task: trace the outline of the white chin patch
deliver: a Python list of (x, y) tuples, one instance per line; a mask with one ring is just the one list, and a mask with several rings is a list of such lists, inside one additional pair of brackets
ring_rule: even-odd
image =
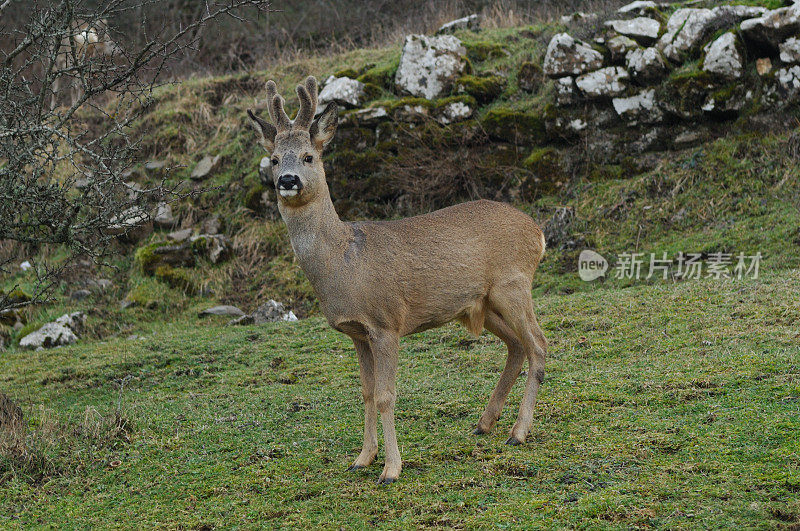
[(298, 190), (294, 189), (280, 189), (279, 192), (282, 197), (292, 197), (297, 195), (298, 194)]

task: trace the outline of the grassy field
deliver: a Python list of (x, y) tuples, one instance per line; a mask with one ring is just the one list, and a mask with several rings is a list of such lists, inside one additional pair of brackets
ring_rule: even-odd
[(797, 270), (767, 271), (757, 280), (640, 284), (625, 288), (598, 285), (590, 291), (539, 297), (535, 303), (550, 344), (547, 377), (527, 444), (518, 448), (504, 445), (522, 389), (519, 381), (496, 431), (485, 437), (470, 434), (503, 365), (504, 345), (486, 332), (477, 341), (456, 325), (407, 338), (402, 342), (397, 419), (404, 470), (399, 482), (387, 488), (375, 485), (382, 458), (366, 470), (344, 472), (361, 447), (362, 411), (356, 356), (348, 339), (328, 328), (321, 318), (256, 327), (226, 328), (223, 323), (186, 319), (166, 325), (148, 324), (137, 336), (32, 353), (12, 351), (0, 358), (0, 386), (23, 406), (31, 424), (32, 460), (2, 458), (0, 470), (0, 526), (224, 528), (237, 527), (407, 528), (417, 526), (469, 527), (698, 528), (797, 528), (800, 524), (800, 310), (800, 276)]

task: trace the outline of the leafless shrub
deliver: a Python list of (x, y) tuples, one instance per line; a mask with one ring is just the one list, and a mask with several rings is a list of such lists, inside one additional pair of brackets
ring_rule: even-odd
[[(241, 9), (265, 10), (268, 4), (263, 0), (231, 0), (204, 3), (191, 20), (175, 30), (166, 29), (142, 36), (138, 41), (109, 45), (109, 54), (92, 48), (116, 37), (107, 21), (155, 6), (155, 1), (105, 0), (95, 4), (82, 0), (63, 0), (40, 4), (11, 0), (0, 3), (0, 12), (26, 7), (25, 16), (0, 19), (0, 167), (0, 248), (9, 250), (8, 240), (34, 248), (47, 243), (67, 249), (66, 258), (58, 263), (34, 263), (37, 280), (33, 301), (13, 301), (0, 293), (0, 310), (43, 300), (60, 276), (79, 255), (103, 263), (114, 250), (113, 243), (121, 224), (123, 234), (135, 229), (124, 222), (132, 217), (149, 218), (150, 206), (155, 200), (175, 200), (183, 195), (177, 185), (168, 186), (166, 180), (144, 189), (132, 188), (127, 171), (136, 156), (140, 139), (130, 136), (130, 127), (146, 108), (166, 66), (177, 56), (196, 47), (204, 26), (223, 17), (240, 18)], [(0, 263), (0, 273), (7, 273), (13, 257), (6, 256)], [(65, 81), (70, 88), (70, 98), (61, 97)]]

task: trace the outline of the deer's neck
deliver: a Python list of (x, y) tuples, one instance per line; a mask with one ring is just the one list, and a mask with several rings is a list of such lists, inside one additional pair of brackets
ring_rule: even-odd
[(325, 193), (322, 197), (300, 208), (281, 207), (280, 211), (286, 224), (294, 252), (302, 268), (317, 291), (321, 288), (326, 281), (336, 277), (341, 268), (342, 253), (349, 239), (350, 231), (346, 224), (339, 219), (329, 195)]

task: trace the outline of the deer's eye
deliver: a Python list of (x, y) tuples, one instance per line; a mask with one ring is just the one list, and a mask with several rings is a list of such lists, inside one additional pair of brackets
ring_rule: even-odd
[(306, 155), (304, 158), (304, 162), (309, 164), (313, 162), (313, 156), (311, 155)]
[(274, 166), (278, 165), (279, 161), (277, 158), (272, 158), (271, 161), (272, 165)]

